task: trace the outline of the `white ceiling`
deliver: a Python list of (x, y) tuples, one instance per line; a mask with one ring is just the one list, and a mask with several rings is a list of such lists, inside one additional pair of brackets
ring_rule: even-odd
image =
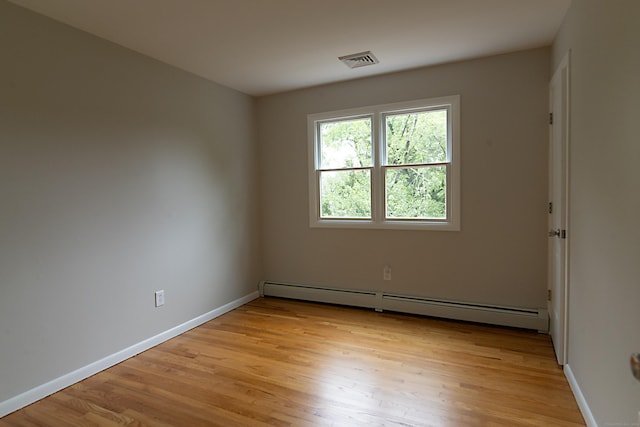
[[(14, 3), (213, 81), (255, 96), (424, 66), (550, 45), (560, 25), (571, 0), (9, 0)], [(336, 57), (371, 50), (380, 61), (377, 65), (354, 69), (347, 68)]]

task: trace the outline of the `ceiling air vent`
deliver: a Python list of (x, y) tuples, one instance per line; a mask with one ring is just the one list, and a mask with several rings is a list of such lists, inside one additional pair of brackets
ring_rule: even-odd
[(378, 59), (369, 51), (364, 52), (343, 56), (337, 58), (350, 68), (355, 68), (377, 64), (379, 63)]

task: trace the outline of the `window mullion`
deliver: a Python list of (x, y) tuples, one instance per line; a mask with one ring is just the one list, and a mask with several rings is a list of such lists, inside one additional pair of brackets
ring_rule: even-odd
[(373, 219), (375, 223), (381, 224), (384, 220), (384, 180), (382, 164), (384, 156), (382, 140), (383, 142), (383, 134), (381, 114), (377, 113), (372, 116), (373, 124), (372, 128), (373, 132), (374, 162), (374, 165), (372, 177), (372, 201)]

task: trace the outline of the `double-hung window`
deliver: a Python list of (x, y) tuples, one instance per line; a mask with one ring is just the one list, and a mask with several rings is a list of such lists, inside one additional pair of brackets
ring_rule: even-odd
[(308, 115), (309, 147), (309, 184), (310, 226), (315, 227), (427, 229), (440, 230), (460, 230), (459, 96), (446, 97)]

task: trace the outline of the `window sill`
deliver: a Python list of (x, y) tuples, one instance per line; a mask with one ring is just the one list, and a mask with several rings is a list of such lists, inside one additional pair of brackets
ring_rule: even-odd
[(460, 231), (460, 225), (452, 221), (412, 221), (408, 220), (396, 221), (348, 220), (330, 220), (324, 219), (310, 222), (310, 228), (357, 229), (374, 229), (397, 230), (410, 230), (433, 231)]

